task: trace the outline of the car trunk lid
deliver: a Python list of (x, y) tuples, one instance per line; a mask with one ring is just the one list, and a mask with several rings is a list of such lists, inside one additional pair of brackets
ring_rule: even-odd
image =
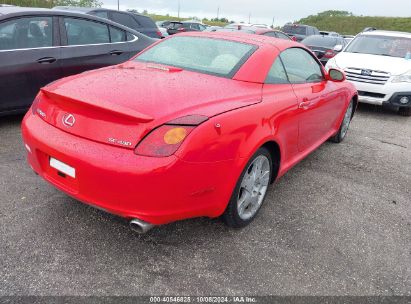
[(211, 117), (227, 111), (257, 103), (261, 101), (261, 84), (249, 83), (182, 70), (178, 68), (159, 66), (151, 64), (130, 62), (123, 65), (101, 69), (66, 78), (42, 89), (40, 98), (36, 105), (39, 114), (45, 121), (66, 132), (99, 142), (132, 149), (150, 130), (175, 118), (196, 114)]

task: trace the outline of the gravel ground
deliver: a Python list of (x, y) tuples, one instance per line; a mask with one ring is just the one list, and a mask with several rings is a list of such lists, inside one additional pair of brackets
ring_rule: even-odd
[(20, 127), (21, 117), (0, 118), (0, 245), (0, 295), (253, 295), (411, 295), (411, 118), (401, 117), (390, 111), (376, 107), (361, 105), (354, 119), (345, 142), (338, 144), (326, 143), (290, 171), (270, 189), (265, 203), (257, 219), (249, 226), (241, 230), (228, 229), (219, 219), (198, 219), (184, 221), (156, 228), (146, 235), (137, 235), (130, 230), (124, 220), (79, 203), (58, 191), (35, 175), (25, 162), (25, 151), (21, 142)]

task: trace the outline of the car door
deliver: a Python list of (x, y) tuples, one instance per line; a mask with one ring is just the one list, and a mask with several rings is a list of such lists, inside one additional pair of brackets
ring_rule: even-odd
[(298, 144), (299, 121), (298, 112), (298, 101), (293, 89), (292, 85), (289, 81), (280, 57), (277, 57), (269, 71), (263, 87), (263, 100), (270, 104), (270, 109), (272, 109), (272, 114), (270, 114), (270, 124), (272, 127), (276, 136), (281, 143), (283, 156), (282, 163), (283, 169), (292, 166), (296, 161), (299, 155)]
[(90, 19), (60, 16), (60, 30), (62, 34), (62, 40), (61, 65), (64, 76), (68, 76), (89, 70), (117, 64), (124, 62), (130, 58), (133, 54), (130, 49), (129, 43), (127, 43), (127, 34), (124, 30), (108, 24)]
[(299, 128), (298, 145), (299, 151), (306, 151), (314, 148), (324, 141), (330, 136), (336, 121), (339, 116), (344, 105), (344, 96), (338, 91), (335, 83), (326, 80), (322, 66), (313, 55), (303, 48), (293, 47), (282, 52), (280, 56), (284, 64), (288, 76), (298, 100), (299, 114)]
[(61, 77), (60, 61), (61, 55), (56, 28), (57, 22), (57, 18), (52, 16), (19, 16), (0, 22), (0, 112), (22, 111), (29, 108), (35, 96), (41, 87)]

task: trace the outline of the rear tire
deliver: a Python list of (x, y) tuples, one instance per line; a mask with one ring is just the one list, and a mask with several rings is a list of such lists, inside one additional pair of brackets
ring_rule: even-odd
[(354, 106), (354, 102), (352, 99), (345, 113), (344, 118), (336, 135), (335, 135), (329, 139), (331, 141), (335, 143), (339, 143), (343, 141), (348, 131), (352, 117), (353, 117)]
[(409, 116), (407, 117), (411, 116), (411, 107), (400, 107), (398, 111), (398, 114), (402, 116)]
[(273, 172), (272, 159), (269, 151), (265, 148), (260, 148), (251, 158), (240, 176), (223, 216), (225, 223), (229, 226), (235, 228), (245, 227), (253, 221), (261, 207), (266, 196)]

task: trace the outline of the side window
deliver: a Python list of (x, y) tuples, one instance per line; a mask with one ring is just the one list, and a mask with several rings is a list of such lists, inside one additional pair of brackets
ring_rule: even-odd
[(275, 37), (276, 38), (277, 37), (275, 32), (267, 32), (263, 34), (264, 36)]
[(108, 16), (108, 12), (106, 11), (97, 11), (95, 12), (91, 12), (90, 14), (101, 18), (108, 19), (109, 19)]
[(200, 28), (198, 24), (194, 23), (192, 23), (190, 27), (192, 29), (196, 30), (200, 30)]
[(126, 39), (127, 37), (127, 41), (131, 41), (137, 38), (132, 34), (128, 32), (127, 31)]
[(267, 76), (265, 83), (270, 84), (282, 84), (289, 83), (287, 75), (284, 69), (284, 67), (281, 61), (281, 58), (278, 57), (275, 61), (270, 70)]
[(82, 19), (70, 18), (64, 18), (64, 22), (67, 34), (67, 45), (83, 45), (96, 44), (109, 43), (110, 41), (108, 29), (107, 25), (100, 23), (86, 20)]
[(184, 26), (182, 25), (184, 24), (178, 23), (171, 23), (169, 27), (169, 29), (177, 29)]
[(289, 79), (291, 83), (305, 83), (318, 82), (324, 79), (320, 65), (308, 52), (303, 49), (299, 48), (291, 48), (282, 52), (280, 56), (282, 60), (286, 70)]
[(126, 41), (125, 32), (126, 31), (121, 30), (111, 26), (109, 26), (111, 42), (114, 43), (118, 42), (122, 42)]
[(199, 24), (199, 27), (201, 31), (204, 31), (206, 28), (207, 27), (201, 24)]
[(0, 23), (0, 50), (9, 50), (30, 48), (53, 47), (53, 30), (52, 17), (28, 17), (26, 18), (18, 18)]
[(290, 37), (282, 33), (278, 32), (276, 33), (278, 38), (286, 40), (292, 40), (289, 38)]
[(115, 12), (112, 12), (112, 20), (118, 23), (133, 29), (139, 28), (140, 26), (140, 24), (131, 16), (127, 14)]

